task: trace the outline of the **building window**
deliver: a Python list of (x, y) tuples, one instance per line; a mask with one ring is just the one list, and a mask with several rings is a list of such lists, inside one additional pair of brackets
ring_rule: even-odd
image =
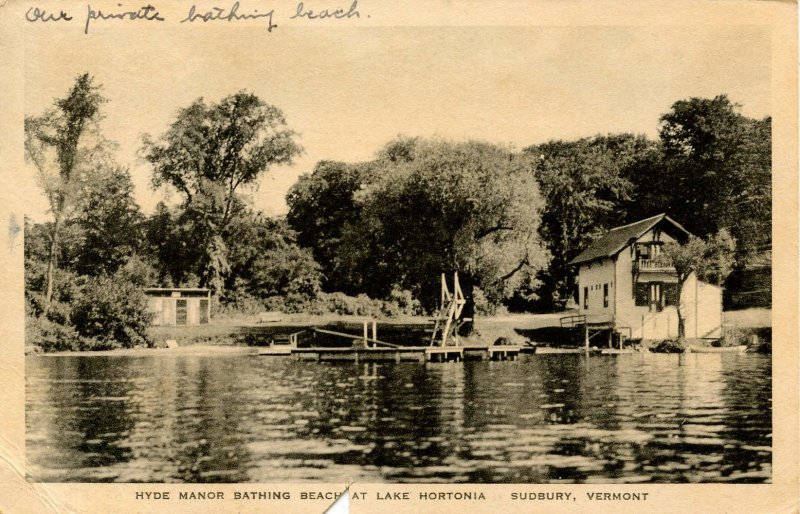
[(589, 289), (588, 287), (584, 287), (584, 293), (583, 304), (584, 310), (588, 310), (589, 306), (589, 300), (588, 302), (589, 296)]
[(651, 311), (661, 311), (665, 306), (676, 305), (678, 301), (677, 284), (668, 284), (656, 282), (650, 283), (637, 283), (635, 289), (635, 305), (642, 307), (649, 307)]
[(638, 283), (638, 281), (635, 285), (635, 305), (639, 307), (649, 306), (649, 288), (647, 283)]
[(608, 283), (604, 283), (606, 284), (603, 284), (603, 305), (606, 309), (609, 305), (609, 288)]

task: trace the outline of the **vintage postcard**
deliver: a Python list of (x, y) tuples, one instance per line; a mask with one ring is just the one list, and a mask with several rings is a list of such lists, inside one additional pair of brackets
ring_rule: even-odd
[(0, 362), (0, 512), (324, 512), (335, 503), (340, 512), (798, 512), (798, 234), (797, 5), (790, 1), (587, 1), (169, 0), (7, 0), (0, 3), (3, 186), (2, 351)]

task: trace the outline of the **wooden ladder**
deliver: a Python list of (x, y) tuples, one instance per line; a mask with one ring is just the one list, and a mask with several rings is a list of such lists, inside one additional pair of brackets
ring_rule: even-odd
[[(439, 313), (435, 319), (435, 323), (431, 338), (430, 346), (446, 346), (450, 337), (454, 346), (459, 346), (458, 328), (460, 323), (460, 316), (466, 301), (460, 286), (457, 272), (454, 273), (453, 293), (452, 294), (447, 286), (445, 274), (441, 274), (441, 293)], [(440, 341), (436, 340), (440, 334)]]

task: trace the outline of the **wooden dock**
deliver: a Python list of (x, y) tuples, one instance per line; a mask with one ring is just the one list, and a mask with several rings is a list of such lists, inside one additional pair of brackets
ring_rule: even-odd
[[(379, 340), (377, 333), (377, 323), (373, 320), (364, 320), (363, 331), (361, 335), (318, 328), (313, 328), (314, 333), (339, 338), (350, 346), (321, 346), (299, 347), (298, 342), (299, 332), (275, 336), (268, 347), (257, 352), (261, 356), (290, 356), (299, 360), (310, 361), (397, 362), (406, 361), (429, 362), (460, 362), (466, 360), (483, 360), (496, 361), (517, 360), (523, 347), (512, 345), (468, 346), (459, 344), (457, 332), (449, 322), (443, 328), (435, 329), (429, 346), (403, 346)], [(456, 278), (457, 295), (449, 295), (443, 280), (443, 298), (451, 298), (450, 306), (451, 316), (447, 319), (451, 322), (453, 313), (458, 313), (454, 306), (460, 305), (461, 297), (458, 293), (458, 283)], [(437, 329), (442, 338), (436, 338)]]
[(258, 351), (258, 355), (263, 355), (280, 356), (291, 355), (292, 351), (296, 349), (298, 344), (298, 337), (304, 331), (298, 331), (293, 333), (277, 335), (273, 338), (269, 346)]
[(426, 360), (426, 347), (406, 347), (390, 348), (386, 347), (356, 348), (314, 347), (292, 349), (291, 356), (304, 361), (338, 361), (371, 362), (379, 361), (390, 362), (412, 361), (422, 362)]
[(425, 353), (426, 361), (431, 362), (459, 362), (464, 360), (464, 347), (460, 346), (431, 346), (426, 348)]
[(517, 360), (522, 350), (521, 346), (503, 345), (480, 347), (471, 347), (473, 346), (461, 347), (464, 349), (465, 359), (474, 360), (485, 360), (494, 361)]
[(258, 352), (258, 356), (277, 356), (292, 357), (298, 360), (309, 361), (394, 362), (408, 361), (421, 362), (458, 362), (470, 360), (511, 361), (517, 360), (522, 348), (518, 346), (449, 346), (445, 347), (427, 346), (411, 346), (405, 347), (321, 347), (291, 348), (287, 347), (273, 348), (264, 348)]

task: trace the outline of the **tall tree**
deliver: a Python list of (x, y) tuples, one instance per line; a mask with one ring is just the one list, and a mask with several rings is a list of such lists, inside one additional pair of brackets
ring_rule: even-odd
[(184, 197), (183, 207), (193, 223), (196, 240), (203, 252), (201, 267), (201, 284), (219, 292), (223, 290), (225, 277), (230, 271), (226, 238), (232, 218), (243, 212), (244, 204), (238, 193), (241, 187), (254, 184), (260, 176), (273, 166), (288, 163), (302, 150), (295, 140), (296, 133), (288, 128), (284, 115), (278, 108), (266, 103), (253, 94), (241, 91), (214, 104), (206, 104), (201, 97), (186, 108), (179, 111), (176, 118), (167, 131), (156, 140), (146, 136), (144, 140), (144, 150), (146, 158), (154, 168), (153, 182), (156, 187), (166, 183), (175, 187)]
[(54, 276), (59, 248), (59, 239), (65, 218), (81, 182), (87, 178), (79, 173), (86, 170), (87, 166), (103, 152), (107, 151), (108, 143), (100, 136), (97, 126), (100, 116), (100, 107), (104, 100), (90, 75), (84, 74), (77, 77), (73, 86), (65, 98), (55, 100), (54, 107), (39, 116), (28, 116), (25, 120), (25, 156), (37, 168), (39, 181), (47, 197), (53, 218), (51, 228), (47, 264), (45, 294), (45, 310), (52, 300), (54, 285)]
[(355, 196), (363, 209), (360, 221), (345, 230), (344, 241), (337, 257), (341, 263), (339, 270), (363, 280), (363, 288), (374, 296), (385, 296), (396, 285), (412, 291), (429, 310), (436, 305), (440, 273), (458, 271), (467, 301), (463, 315), (470, 318), (473, 305), (473, 287), (480, 287), (489, 299), (495, 303), (510, 295), (521, 281), (530, 279), (546, 260), (546, 251), (541, 247), (537, 233), (542, 202), (531, 169), (531, 159), (501, 147), (476, 141), (454, 143), (445, 141), (401, 138), (387, 145), (374, 163), (373, 180)]
[(670, 111), (661, 117), (660, 136), (663, 148), (666, 180), (661, 192), (664, 204), (672, 216), (684, 223), (690, 231), (702, 236), (710, 235), (725, 227), (736, 239), (740, 252), (750, 252), (771, 242), (771, 119), (755, 120), (739, 114), (740, 106), (731, 102), (725, 94), (712, 99), (692, 98), (675, 102)]
[(696, 275), (698, 279), (707, 281), (716, 285), (722, 285), (733, 268), (735, 241), (726, 230), (722, 229), (707, 240), (702, 239), (692, 236), (686, 244), (670, 243), (663, 246), (662, 257), (674, 267), (677, 273), (678, 280), (677, 289), (679, 297), (676, 305), (678, 318), (678, 335), (680, 339), (685, 339), (685, 320), (682, 310), (682, 293), (684, 285), (692, 274)]

